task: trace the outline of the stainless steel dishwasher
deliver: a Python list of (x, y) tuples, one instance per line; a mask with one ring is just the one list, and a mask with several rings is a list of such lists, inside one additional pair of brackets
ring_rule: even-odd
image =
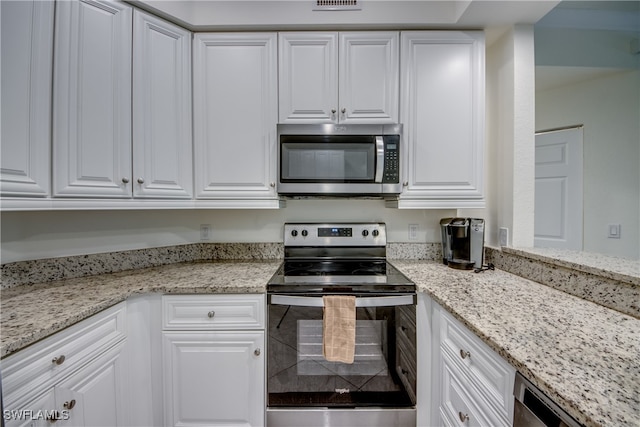
[(520, 374), (516, 372), (514, 391), (515, 402), (514, 409), (514, 427), (583, 427), (581, 425), (534, 385)]

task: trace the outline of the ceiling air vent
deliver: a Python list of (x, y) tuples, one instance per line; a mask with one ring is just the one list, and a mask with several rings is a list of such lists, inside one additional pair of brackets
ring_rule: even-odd
[(313, 10), (328, 10), (332, 11), (347, 10), (361, 10), (360, 0), (315, 0), (314, 3), (315, 4)]

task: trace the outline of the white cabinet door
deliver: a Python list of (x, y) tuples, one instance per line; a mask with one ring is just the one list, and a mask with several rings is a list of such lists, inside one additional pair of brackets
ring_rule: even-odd
[(337, 121), (338, 96), (338, 33), (292, 32), (280, 32), (279, 37), (279, 123), (331, 123)]
[(484, 90), (484, 35), (480, 32), (431, 32), (406, 32), (402, 34), (402, 114), (404, 151), (402, 155), (406, 187), (400, 197), (399, 207), (431, 208), (484, 207), (483, 191)]
[(339, 121), (343, 123), (398, 123), (399, 85), (399, 32), (340, 32), (339, 83)]
[(264, 331), (238, 331), (186, 332), (164, 332), (163, 337), (163, 359), (165, 378), (165, 424), (173, 426), (264, 426), (264, 394)]
[(51, 84), (53, 41), (54, 3), (47, 1), (30, 1), (10, 2), (0, 2), (1, 14), (1, 45), (2, 59), (1, 68), (2, 80), (1, 91), (2, 95), (1, 116), (1, 152), (0, 191), (3, 196), (21, 196), (42, 197), (50, 194), (50, 168)]
[(194, 38), (194, 139), (196, 194), (197, 198), (222, 199), (273, 199), (277, 197), (275, 187), (276, 160), (275, 139), (277, 115), (277, 50), (275, 33), (230, 33), (208, 34), (199, 33)]
[(56, 3), (55, 48), (53, 102), (53, 138), (54, 196), (130, 197), (132, 193), (131, 160), (131, 70), (132, 8), (123, 3), (84, 0), (80, 1), (64, 1)]
[(133, 71), (133, 197), (190, 198), (192, 195), (192, 180), (191, 83), (191, 33), (179, 27), (137, 10), (134, 14)]
[(56, 409), (67, 413), (64, 417), (69, 417), (61, 425), (82, 427), (87, 426), (123, 426), (128, 425), (126, 403), (123, 398), (125, 394), (123, 361), (121, 355), (122, 343), (120, 343), (55, 387)]
[(279, 77), (280, 123), (398, 123), (399, 32), (347, 32), (341, 33), (287, 32), (279, 34)]
[(10, 406), (4, 406), (3, 410), (4, 426), (9, 427), (51, 427), (53, 419), (61, 419), (68, 416), (56, 411), (54, 389), (48, 389), (45, 393), (40, 395), (29, 402)]

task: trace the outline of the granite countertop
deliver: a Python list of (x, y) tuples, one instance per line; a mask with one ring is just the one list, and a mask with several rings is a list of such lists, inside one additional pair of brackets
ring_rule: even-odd
[[(526, 377), (586, 426), (640, 426), (640, 365), (637, 358), (640, 353), (640, 320), (523, 278), (499, 270), (480, 273), (454, 270), (433, 261), (392, 260), (393, 264), (416, 283), (419, 291), (426, 293), (461, 321)], [(11, 288), (0, 292), (0, 356), (4, 357), (136, 294), (155, 293), (262, 293), (266, 291), (266, 284), (280, 264), (281, 260), (251, 261), (214, 261), (182, 263)]]
[(157, 267), (70, 279), (35, 285), (24, 285), (0, 291), (0, 357), (4, 357), (113, 305), (125, 300), (134, 294), (157, 293), (169, 294), (174, 293), (188, 294), (211, 293), (266, 293), (266, 285), (281, 263), (281, 259), (265, 261), (212, 261), (171, 264)]
[(454, 270), (436, 262), (395, 260), (393, 264), (416, 283), (419, 291), (426, 293), (463, 323), (537, 386), (580, 422), (587, 426), (640, 426), (640, 320), (526, 279), (498, 270), (479, 273)]

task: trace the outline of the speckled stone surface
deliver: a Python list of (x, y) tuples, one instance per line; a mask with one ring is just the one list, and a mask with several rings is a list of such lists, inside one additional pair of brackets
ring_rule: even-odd
[(198, 243), (192, 244), (125, 251), (45, 259), (10, 263), (2, 265), (0, 279), (0, 289), (59, 280), (138, 269), (183, 262), (218, 259), (282, 259), (284, 251), (282, 243)]
[(640, 320), (526, 279), (498, 270), (479, 273), (454, 270), (436, 262), (397, 260), (392, 263), (414, 281), (420, 291), (425, 292), (479, 336), (492, 348), (585, 426), (640, 426)]
[(593, 253), (564, 250), (549, 248), (510, 248), (506, 247), (502, 249), (505, 253), (511, 253), (522, 256), (563, 267), (609, 278), (614, 280), (621, 281), (640, 286), (640, 260), (633, 260)]
[(208, 293), (266, 293), (266, 284), (280, 265), (281, 259), (267, 261), (226, 261), (183, 263), (130, 271), (63, 280), (49, 283), (17, 287), (0, 291), (0, 358), (5, 356), (126, 299), (131, 295), (155, 292), (164, 294), (175, 293), (191, 294)]
[(386, 248), (387, 252), (387, 258), (391, 260), (400, 259), (431, 260), (438, 260), (442, 258), (442, 245), (439, 243), (388, 243)]
[[(632, 316), (640, 319), (640, 286), (627, 274), (623, 275), (583, 265), (578, 268), (575, 264), (575, 256), (571, 263), (547, 256), (533, 255), (528, 252), (506, 248), (502, 250), (487, 248), (487, 253), (497, 268), (546, 285)], [(572, 257), (568, 252), (548, 249), (536, 249), (539, 253), (554, 254), (568, 258)], [(631, 268), (627, 268), (627, 273), (631, 273)], [(582, 259), (589, 256), (582, 254)], [(613, 258), (617, 263), (621, 260)], [(597, 258), (601, 263), (603, 258)]]

